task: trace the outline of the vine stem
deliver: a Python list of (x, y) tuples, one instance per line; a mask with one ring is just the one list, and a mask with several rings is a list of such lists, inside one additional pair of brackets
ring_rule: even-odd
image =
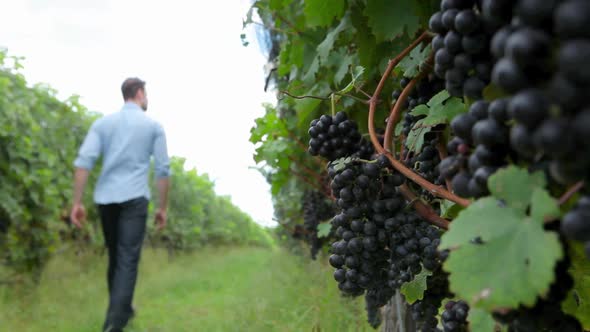
[[(393, 139), (393, 133), (401, 114), (401, 110), (404, 103), (407, 99), (409, 95), (419, 80), (420, 80), (431, 70), (427, 69), (420, 72), (417, 76), (412, 79), (404, 89), (394, 104), (391, 111), (387, 122), (384, 141), (384, 146), (385, 150), (392, 151)], [(428, 65), (434, 59), (432, 53), (426, 62), (427, 67)]]
[(560, 198), (558, 202), (560, 206), (561, 205), (565, 204), (573, 195), (583, 188), (584, 184), (584, 181), (579, 181), (570, 187)]
[(407, 185), (408, 184), (403, 184), (399, 189), (400, 193), (407, 199), (414, 208), (418, 214), (435, 225), (443, 229), (448, 230), (449, 225), (449, 221), (439, 216), (430, 206), (426, 204), (417, 197)]
[(415, 47), (421, 42), (431, 36), (425, 31), (420, 37), (394, 59), (390, 61), (388, 66), (383, 75), (379, 84), (370, 100), (369, 108), (368, 125), (371, 141), (378, 153), (386, 155), (393, 167), (405, 176), (425, 189), (434, 195), (438, 197), (446, 199), (465, 207), (469, 205), (470, 201), (460, 197), (448, 191), (442, 187), (436, 186), (420, 176), (407, 167), (401, 162), (395, 159), (392, 154), (384, 149), (379, 142), (376, 134), (374, 121), (377, 102), (378, 97), (384, 86), (387, 78), (397, 63)]
[(330, 98), (328, 97), (323, 97), (311, 95), (301, 95), (303, 96), (294, 95), (289, 92), (285, 90), (280, 90), (279, 92), (288, 96), (295, 99), (304, 99), (308, 98), (309, 99), (327, 100)]

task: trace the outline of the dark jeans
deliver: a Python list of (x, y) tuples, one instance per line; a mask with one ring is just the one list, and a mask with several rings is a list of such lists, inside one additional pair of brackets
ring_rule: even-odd
[(133, 314), (132, 303), (142, 245), (145, 233), (147, 216), (148, 200), (143, 197), (116, 204), (98, 205), (105, 242), (108, 249), (109, 260), (107, 278), (109, 293), (109, 305), (104, 325), (102, 331), (116, 332), (121, 331)]

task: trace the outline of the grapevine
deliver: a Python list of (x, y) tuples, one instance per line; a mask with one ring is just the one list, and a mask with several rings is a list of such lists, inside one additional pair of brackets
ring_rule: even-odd
[[(344, 15), (328, 15), (326, 39), (317, 47), (321, 71), (314, 72), (315, 86), (302, 95), (331, 94), (329, 107), (318, 100), (316, 109), (304, 114), (301, 101), (292, 102), (299, 116), (314, 115), (301, 135), (309, 139), (308, 153), (326, 158), (329, 187), (339, 210), (330, 223), (335, 238), (327, 249), (338, 287), (347, 297), (365, 296), (368, 323), (375, 327), (380, 321), (376, 311), (398, 291), (403, 294), (420, 331), (492, 331), (503, 328), (512, 331), (590, 331), (590, 308), (579, 299), (581, 293), (590, 302), (589, 286), (582, 275), (590, 266), (590, 194), (587, 189), (590, 116), (586, 94), (590, 81), (590, 41), (590, 4), (582, 0), (443, 0), (430, 7), (420, 0), (388, 5), (402, 27), (390, 40), (405, 40), (407, 46), (393, 50), (378, 64), (350, 71), (351, 83), (342, 90), (333, 87), (330, 94), (321, 84), (334, 78), (324, 46), (337, 44), (339, 55), (365, 54), (356, 31), (373, 33), (379, 47), (384, 48), (384, 25), (379, 10), (388, 10), (369, 1), (343, 7)], [(333, 98), (343, 93), (365, 93), (368, 85), (371, 92), (368, 105)], [(396, 12), (407, 8), (429, 13), (415, 21), (405, 20)], [(289, 83), (278, 75), (276, 84), (297, 87), (296, 83), (314, 83), (305, 75), (300, 82)], [(333, 123), (356, 120), (354, 125), (332, 128)], [(358, 15), (359, 10), (367, 19), (368, 30)], [(330, 31), (331, 19), (339, 18), (337, 25)], [(348, 33), (340, 29), (344, 26), (358, 29)], [(369, 140), (373, 149), (361, 149)], [(298, 76), (283, 66), (284, 73)], [(370, 80), (360, 81), (363, 72)], [(385, 131), (378, 129), (384, 120)]]

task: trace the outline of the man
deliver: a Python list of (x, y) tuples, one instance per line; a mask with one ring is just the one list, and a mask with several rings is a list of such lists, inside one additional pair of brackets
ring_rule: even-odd
[(89, 173), (98, 157), (102, 155), (103, 159), (102, 172), (96, 185), (94, 199), (99, 211), (105, 242), (108, 249), (109, 260), (107, 278), (109, 293), (109, 303), (103, 331), (120, 332), (134, 314), (132, 303), (142, 244), (144, 238), (150, 192), (148, 182), (151, 155), (154, 157), (159, 199), (159, 205), (155, 216), (158, 230), (165, 227), (167, 218), (166, 214), (169, 183), (169, 161), (164, 130), (159, 124), (145, 115), (148, 103), (146, 93), (145, 82), (137, 78), (129, 78), (122, 83), (122, 91), (125, 103), (120, 111), (97, 120), (91, 127), (80, 149), (75, 164), (73, 205), (70, 216), (72, 223), (80, 228), (86, 215), (82, 200), (83, 192)]

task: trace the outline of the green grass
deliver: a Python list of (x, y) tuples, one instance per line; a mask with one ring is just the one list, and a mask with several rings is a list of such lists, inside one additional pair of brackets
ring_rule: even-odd
[[(180, 255), (169, 261), (166, 252), (148, 249), (144, 250), (140, 267), (140, 273), (134, 302), (138, 313), (126, 332), (195, 331), (371, 331), (365, 319), (363, 298), (353, 300), (342, 298), (332, 277), (332, 269), (324, 264), (291, 254), (279, 249), (243, 248), (207, 248), (191, 254)], [(50, 263), (39, 286), (35, 289), (20, 287), (0, 287), (0, 331), (20, 331), (98, 332), (102, 324), (107, 301), (105, 274), (106, 268), (106, 256), (65, 254), (54, 258)]]

